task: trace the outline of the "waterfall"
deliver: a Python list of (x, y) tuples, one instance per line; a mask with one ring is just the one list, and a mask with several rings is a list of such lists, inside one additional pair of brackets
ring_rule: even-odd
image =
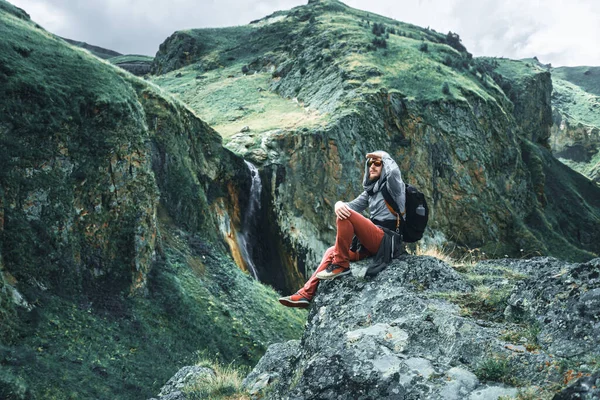
[(242, 230), (237, 236), (238, 242), (244, 260), (251, 275), (258, 280), (258, 274), (253, 259), (253, 248), (251, 244), (251, 232), (256, 223), (257, 213), (261, 206), (260, 201), (260, 197), (262, 189), (262, 185), (257, 167), (245, 160), (245, 162), (251, 173), (251, 185), (249, 202), (247, 210), (243, 220)]

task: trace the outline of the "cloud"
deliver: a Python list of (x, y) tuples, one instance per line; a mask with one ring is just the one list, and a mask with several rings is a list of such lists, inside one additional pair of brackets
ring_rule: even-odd
[(572, 0), (567, 3), (562, 0), (531, 1), (507, 0), (500, 2), (493, 0), (458, 0), (452, 13), (461, 26), (457, 29), (465, 45), (474, 55), (501, 56), (516, 59), (537, 56), (542, 62), (557, 65), (600, 65), (600, 53), (596, 49), (596, 44), (600, 38), (600, 27), (597, 22), (600, 15), (600, 3), (587, 0)]
[(248, 2), (236, 0), (207, 1), (179, 0), (93, 0), (86, 1), (73, 0), (11, 0), (12, 3), (24, 9), (31, 15), (32, 19), (48, 30), (58, 35), (111, 49), (123, 53), (154, 55), (163, 41), (174, 32), (178, 30), (205, 27), (215, 27), (247, 24), (252, 20), (260, 18), (280, 9), (288, 9), (306, 2), (297, 0), (266, 0), (255, 2)]
[[(445, 33), (451, 31), (458, 33), (467, 49), (476, 56), (502, 56), (515, 59), (537, 56), (542, 62), (550, 62), (554, 65), (600, 65), (600, 52), (596, 50), (600, 37), (600, 2), (593, 0), (531, 0), (527, 1), (517, 0), (346, 0), (348, 6), (365, 10)], [(240, 25), (265, 16), (275, 11), (289, 9), (299, 5), (306, 4), (307, 0), (261, 0), (253, 2), (238, 0), (56, 0), (10, 0), (16, 5), (26, 10), (37, 23), (56, 34), (121, 52), (154, 55), (163, 41), (176, 30), (195, 28)]]
[(52, 32), (65, 26), (69, 25), (67, 17), (60, 8), (54, 7), (52, 4), (45, 0), (31, 0), (27, 1), (10, 1), (15, 5), (25, 10), (31, 16), (34, 21), (41, 24), (43, 21), (43, 25), (47, 30)]

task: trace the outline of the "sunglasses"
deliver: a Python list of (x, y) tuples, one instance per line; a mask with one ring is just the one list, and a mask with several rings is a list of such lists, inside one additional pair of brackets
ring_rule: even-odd
[(371, 165), (376, 165), (374, 166), (378, 167), (382, 166), (382, 161), (378, 160), (374, 160), (370, 159), (369, 160), (367, 164), (370, 168)]

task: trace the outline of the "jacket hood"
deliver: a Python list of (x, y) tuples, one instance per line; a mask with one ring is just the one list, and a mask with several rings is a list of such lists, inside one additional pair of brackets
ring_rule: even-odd
[(382, 183), (387, 181), (387, 179), (393, 170), (400, 170), (397, 164), (391, 156), (387, 152), (383, 151), (375, 151), (371, 153), (381, 156), (383, 164), (381, 174), (379, 179), (374, 182), (369, 179), (369, 173), (368, 158), (365, 162), (365, 169), (363, 183), (363, 187), (365, 191), (371, 190), (375, 192), (379, 191)]

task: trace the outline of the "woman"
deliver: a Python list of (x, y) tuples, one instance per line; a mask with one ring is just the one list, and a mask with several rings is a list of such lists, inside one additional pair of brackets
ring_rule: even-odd
[[(348, 203), (339, 201), (334, 205), (337, 225), (336, 243), (326, 251), (320, 264), (316, 271), (301, 289), (293, 295), (280, 298), (279, 302), (285, 306), (304, 308), (308, 307), (317, 290), (319, 281), (333, 279), (350, 273), (350, 261), (356, 261), (377, 253), (384, 237), (384, 231), (381, 226), (391, 230), (396, 230), (401, 222), (405, 207), (405, 188), (399, 168), (389, 154), (383, 151), (377, 151), (366, 155), (365, 172), (363, 183), (364, 191), (355, 199)], [(396, 213), (392, 207), (384, 198), (384, 194), (393, 200), (401, 213)], [(365, 218), (361, 214), (368, 206), (370, 219)], [(358, 240), (360, 245), (351, 247), (354, 235)]]

